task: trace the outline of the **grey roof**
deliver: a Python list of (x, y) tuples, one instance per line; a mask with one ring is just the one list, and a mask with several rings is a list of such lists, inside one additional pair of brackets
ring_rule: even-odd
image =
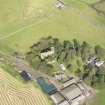
[(82, 92), (79, 88), (79, 87), (74, 84), (72, 85), (71, 85), (65, 88), (61, 91), (64, 96), (69, 100), (72, 100), (82, 95)]
[(66, 101), (61, 102), (63, 103), (57, 104), (60, 105), (71, 105)]
[(51, 95), (52, 100), (57, 104), (65, 100), (63, 96), (58, 92), (54, 93), (56, 94)]
[(73, 78), (67, 81), (63, 84), (63, 87), (66, 87), (74, 83), (76, 83), (76, 80)]

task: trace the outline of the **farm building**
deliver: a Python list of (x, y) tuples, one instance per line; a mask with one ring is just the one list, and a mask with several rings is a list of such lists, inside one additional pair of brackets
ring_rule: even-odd
[(66, 69), (64, 65), (65, 64), (60, 64), (60, 67), (62, 71), (65, 71)]
[(75, 85), (77, 84), (73, 84), (71, 85), (70, 85), (67, 87), (63, 89), (62, 90), (61, 92), (67, 99), (68, 100), (72, 103), (76, 102), (77, 104), (77, 101), (79, 105), (79, 101), (83, 99), (84, 98), (86, 97), (84, 96), (83, 95), (83, 94), (79, 87), (77, 86)]
[(27, 81), (31, 80), (31, 78), (30, 74), (25, 71), (22, 71), (20, 74), (25, 81)]
[(59, 104), (65, 100), (65, 98), (58, 92), (55, 93), (51, 95), (51, 99), (53, 100), (55, 104)]
[(64, 79), (65, 75), (62, 73), (58, 73), (60, 74), (57, 74), (54, 76), (56, 80), (60, 80), (59, 81)]
[(40, 85), (44, 92), (45, 92), (50, 95), (54, 94), (57, 90), (55, 86), (47, 81), (44, 81), (46, 80), (42, 77), (38, 77), (40, 78), (37, 78), (37, 83)]
[(95, 63), (93, 62), (97, 59), (96, 56), (92, 56), (94, 57), (89, 58), (87, 62), (87, 64)]
[(104, 63), (104, 61), (98, 61), (94, 64), (98, 67), (99, 67), (103, 65)]
[(50, 49), (42, 51), (40, 57), (41, 55), (41, 59), (43, 59), (54, 54), (55, 50), (54, 52), (54, 47), (51, 47)]
[(65, 6), (63, 2), (59, 0), (57, 0), (56, 5), (55, 3), (56, 8), (57, 8), (61, 9)]
[(95, 57), (90, 58), (87, 62), (87, 64), (93, 64), (98, 67), (102, 66), (104, 63), (104, 61), (102, 61), (99, 59)]
[(56, 105), (79, 105), (83, 102), (85, 101), (86, 97), (89, 97), (90, 96), (89, 91), (85, 85), (80, 82), (79, 84), (75, 79), (71, 77), (69, 80), (65, 81), (65, 83), (63, 85), (62, 89), (59, 91), (55, 93), (50, 96), (52, 100), (53, 100)]
[(68, 102), (60, 92), (56, 92), (56, 93), (50, 96), (52, 100), (53, 100), (56, 105), (70, 105)]
[(57, 105), (71, 105), (67, 102), (69, 101), (64, 100), (66, 101), (64, 101)]
[(74, 84), (75, 82), (76, 84), (76, 80), (72, 77), (70, 79), (64, 82), (63, 86), (64, 88), (69, 86), (70, 85)]
[(38, 77), (40, 78), (37, 78), (37, 81), (39, 85), (40, 85), (44, 92), (46, 92), (51, 98), (56, 105), (79, 105), (83, 102), (85, 101), (86, 97), (89, 97), (90, 96), (89, 91), (87, 88), (87, 86), (86, 86), (80, 82), (78, 82), (72, 77), (68, 80), (63, 83), (65, 84), (62, 84), (62, 88), (60, 90), (56, 90), (58, 89), (52, 84), (47, 81), (42, 77)]

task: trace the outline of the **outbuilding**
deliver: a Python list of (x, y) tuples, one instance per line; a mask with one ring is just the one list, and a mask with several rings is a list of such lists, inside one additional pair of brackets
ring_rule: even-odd
[(40, 86), (44, 92), (50, 95), (54, 94), (57, 90), (55, 86), (47, 81), (42, 77), (38, 77), (40, 78), (37, 78), (37, 82)]
[(20, 72), (20, 74), (25, 81), (27, 81), (31, 80), (31, 78), (30, 74), (25, 71), (21, 71), (23, 72)]

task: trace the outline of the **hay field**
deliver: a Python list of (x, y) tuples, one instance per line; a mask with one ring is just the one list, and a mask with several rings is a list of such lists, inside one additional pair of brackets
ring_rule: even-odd
[(0, 105), (51, 105), (51, 103), (48, 99), (39, 88), (35, 88), (32, 84), (23, 84), (17, 80), (7, 73), (3, 71), (4, 70), (0, 68)]

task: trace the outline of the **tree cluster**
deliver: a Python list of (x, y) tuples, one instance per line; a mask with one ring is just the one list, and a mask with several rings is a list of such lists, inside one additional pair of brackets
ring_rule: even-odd
[[(72, 62), (73, 61), (75, 60), (78, 68), (76, 68), (75, 73), (80, 79), (84, 80), (88, 80), (92, 86), (96, 81), (100, 82), (103, 77), (105, 82), (105, 72), (104, 74), (105, 68), (103, 67), (101, 67), (99, 68), (92, 64), (88, 64), (88, 66), (86, 63), (91, 56), (97, 56), (97, 58), (102, 59), (104, 59), (105, 57), (105, 49), (100, 46), (101, 45), (96, 45), (94, 48), (89, 45), (86, 41), (84, 41), (81, 43), (76, 39), (71, 40), (73, 41), (65, 40), (62, 43), (58, 38), (54, 38), (50, 36), (46, 38), (41, 38), (38, 42), (34, 44), (30, 47), (30, 51), (26, 53), (26, 59), (35, 69), (40, 70), (44, 70), (45, 73), (49, 74), (53, 73), (50, 71), (53, 70), (53, 66), (52, 64), (48, 64), (49, 61), (55, 60), (60, 64), (65, 64), (67, 69), (70, 70), (74, 66)], [(54, 47), (55, 53), (51, 56), (46, 57), (45, 59), (41, 59), (40, 54), (43, 52), (48, 52), (46, 51), (52, 47)], [(76, 58), (80, 58), (81, 59), (76, 59)], [(82, 71), (81, 69), (82, 66)]]

